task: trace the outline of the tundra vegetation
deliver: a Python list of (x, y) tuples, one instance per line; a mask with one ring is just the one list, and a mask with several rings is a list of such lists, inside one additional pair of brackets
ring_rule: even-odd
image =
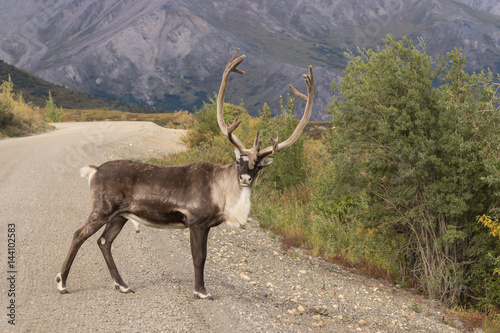
[(332, 85), (338, 96), (332, 103), (329, 110), (333, 120), (326, 144), (332, 164), (329, 188), (332, 202), (346, 208), (341, 218), (347, 223), (358, 223), (363, 233), (381, 236), (382, 246), (389, 254), (388, 271), (404, 284), (413, 286), (430, 298), (440, 299), (449, 304), (466, 304), (484, 308), (495, 314), (500, 303), (500, 278), (498, 273), (500, 250), (500, 241), (495, 232), (499, 216), (499, 189), (500, 116), (495, 76), (488, 70), (473, 74), (465, 72), (466, 59), (458, 49), (432, 60), (427, 54), (424, 42), (420, 40), (418, 46), (408, 39), (396, 41), (389, 35), (385, 40), (385, 47), (375, 50), (360, 50), (358, 55), (351, 54), (344, 79)]
[(9, 136), (17, 136), (41, 132), (46, 130), (50, 127), (45, 121), (44, 116), (41, 110), (30, 103), (26, 103), (23, 98), (22, 94), (15, 94), (13, 91), (13, 84), (10, 77), (0, 85), (0, 137)]
[[(348, 54), (349, 60), (343, 79), (332, 83), (334, 97), (329, 107), (332, 123), (319, 140), (304, 136), (289, 149), (283, 152), (273, 166), (262, 171), (254, 187), (252, 214), (264, 228), (273, 230), (285, 248), (303, 247), (312, 253), (381, 278), (389, 279), (405, 287), (415, 288), (425, 297), (442, 300), (471, 325), (491, 331), (500, 328), (500, 273), (500, 227), (500, 121), (497, 78), (488, 70), (472, 74), (465, 70), (466, 60), (459, 49), (434, 59), (427, 55), (425, 44), (421, 39), (416, 45), (409, 39), (395, 40), (389, 35), (381, 48), (359, 50)], [(163, 164), (179, 164), (206, 159), (219, 163), (229, 163), (232, 159), (232, 148), (218, 130), (216, 119), (216, 103), (212, 100), (194, 113), (194, 124), (185, 139), (189, 150), (155, 162)], [(252, 139), (244, 135), (258, 128), (265, 145), (276, 130), (280, 137), (287, 137), (298, 121), (292, 114), (294, 100), (285, 95), (278, 118), (272, 118), (269, 107), (265, 105), (259, 118), (244, 120), (237, 135), (248, 145)], [(225, 104), (226, 121), (248, 117), (244, 107)]]
[(55, 104), (53, 100), (51, 92), (49, 90), (49, 94), (47, 102), (46, 100), (45, 111), (45, 118), (47, 122), (63, 122), (65, 119), (64, 113), (62, 107), (58, 108)]

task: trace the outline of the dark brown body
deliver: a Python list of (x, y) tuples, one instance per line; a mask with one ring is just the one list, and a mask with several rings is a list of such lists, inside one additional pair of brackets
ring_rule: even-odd
[(84, 226), (76, 231), (67, 257), (57, 278), (58, 288), (61, 293), (67, 293), (65, 285), (68, 274), (77, 252), (82, 244), (105, 224), (104, 232), (98, 240), (98, 244), (103, 254), (117, 289), (127, 293), (131, 291), (119, 275), (111, 253), (111, 244), (128, 220), (156, 228), (189, 228), (193, 261), (195, 273), (195, 296), (202, 298), (212, 298), (205, 290), (203, 274), (207, 248), (207, 239), (210, 228), (225, 222), (235, 226), (245, 223), (250, 209), (250, 195), (251, 183), (242, 183), (237, 180), (245, 171), (245, 164), (242, 157), (241, 162), (223, 166), (205, 162), (200, 162), (183, 166), (163, 167), (125, 160), (107, 162), (99, 167), (93, 166), (86, 167), (81, 170), (83, 176), (89, 177), (93, 209)]
[[(217, 206), (212, 198), (212, 189), (215, 181), (230, 178), (236, 180), (238, 176), (235, 164), (224, 166), (215, 165), (208, 162), (201, 162), (184, 166), (162, 167), (128, 161), (112, 161), (102, 165), (91, 179), (91, 195), (94, 201), (94, 209), (107, 218), (111, 218), (125, 214), (132, 214), (150, 222), (152, 226), (159, 228), (181, 228), (200, 224), (207, 228), (213, 227), (223, 222), (223, 207)], [(233, 188), (231, 192), (221, 193), (221, 195), (235, 197), (239, 195), (239, 188)]]

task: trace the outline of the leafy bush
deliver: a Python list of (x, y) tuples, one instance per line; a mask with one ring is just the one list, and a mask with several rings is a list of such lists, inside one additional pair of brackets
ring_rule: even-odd
[[(304, 148), (304, 135), (301, 134), (295, 143), (291, 146), (282, 151), (280, 151), (272, 166), (263, 170), (263, 175), (270, 186), (279, 191), (285, 190), (303, 183), (306, 178), (306, 174)], [(260, 137), (263, 142), (263, 146), (272, 145), (270, 137), (275, 137), (275, 133), (278, 133), (278, 139), (280, 142), (286, 140), (293, 132), (298, 124), (297, 118), (293, 115), (294, 107), (294, 99), (289, 95), (287, 95), (287, 100), (285, 105), (281, 99), (280, 103), (281, 112), (278, 118), (272, 118), (269, 107), (265, 104), (259, 119), (259, 125)]]
[[(470, 248), (487, 245), (472, 242), (475, 236), (484, 233), (484, 229), (477, 228), (476, 217), (499, 205), (495, 193), (499, 193), (499, 184), (488, 184), (483, 180), (490, 176), (487, 160), (498, 160), (500, 143), (498, 127), (500, 116), (496, 109), (497, 101), (491, 73), (468, 74), (464, 69), (466, 61), (458, 49), (434, 62), (427, 54), (422, 40), (417, 48), (409, 38), (398, 42), (388, 35), (385, 48), (374, 50), (360, 50), (360, 56), (351, 55), (343, 80), (333, 86), (339, 97), (333, 101), (329, 109), (333, 119), (333, 126), (328, 143), (334, 166), (330, 189), (337, 194), (329, 197), (331, 204), (342, 205), (339, 201), (348, 199), (355, 203), (365, 201), (367, 206), (353, 205), (353, 211), (347, 211), (348, 218), (363, 214), (364, 228), (381, 229), (406, 241), (398, 250), (402, 275), (432, 297), (451, 301), (470, 299), (466, 296), (485, 297), (484, 290), (476, 291), (471, 288), (484, 282), (471, 279), (472, 265), (480, 260), (478, 253)], [(489, 300), (497, 302), (497, 297), (500, 293), (499, 279), (488, 295)], [(434, 81), (441, 84), (437, 87), (433, 86)]]
[(17, 136), (46, 130), (48, 126), (45, 122), (38, 108), (37, 108), (25, 103), (21, 94), (15, 95), (13, 92), (13, 84), (9, 76), (9, 80), (3, 82), (0, 86), (0, 135), (11, 136)]
[(45, 115), (48, 122), (63, 122), (64, 120), (64, 114), (62, 108), (57, 108), (53, 100), (51, 92), (49, 90), (49, 97), (47, 101), (46, 100), (45, 111)]
[(9, 76), (9, 81), (4, 81), (0, 87), (1, 91), (0, 100), (0, 128), (10, 124), (13, 120), (14, 116), (13, 109), (14, 111), (14, 106), (12, 100), (12, 90), (13, 86)]
[[(210, 103), (204, 103), (201, 109), (194, 111), (194, 123), (184, 140), (188, 146), (191, 148), (211, 142), (216, 137), (223, 136), (217, 121), (217, 101), (211, 98)], [(234, 132), (243, 143), (250, 146), (253, 142), (254, 136), (255, 134), (252, 128), (252, 122), (250, 117), (244, 108), (225, 103), (224, 108), (224, 119), (226, 123), (232, 122), (235, 117), (242, 121), (238, 128)], [(231, 145), (227, 139), (226, 140), (229, 147)]]
[(13, 106), (10, 100), (6, 98), (2, 97), (1, 99), (0, 97), (0, 127), (3, 127), (7, 125), (11, 124), (14, 118), (13, 110)]

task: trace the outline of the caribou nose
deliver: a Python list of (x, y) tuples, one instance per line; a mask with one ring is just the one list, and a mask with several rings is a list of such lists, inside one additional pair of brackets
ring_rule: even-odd
[(240, 184), (243, 185), (250, 185), (252, 180), (251, 176), (247, 174), (242, 174), (244, 175), (240, 175)]

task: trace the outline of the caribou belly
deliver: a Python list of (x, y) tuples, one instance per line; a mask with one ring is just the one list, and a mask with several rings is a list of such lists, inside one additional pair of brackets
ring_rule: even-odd
[(149, 227), (161, 229), (180, 229), (187, 228), (187, 227), (184, 223), (178, 222), (162, 223), (158, 223), (152, 222), (146, 219), (142, 218), (130, 213), (126, 213), (121, 215), (123, 217), (127, 219), (132, 222), (137, 233), (138, 231), (139, 233), (139, 225), (141, 224), (146, 226)]

